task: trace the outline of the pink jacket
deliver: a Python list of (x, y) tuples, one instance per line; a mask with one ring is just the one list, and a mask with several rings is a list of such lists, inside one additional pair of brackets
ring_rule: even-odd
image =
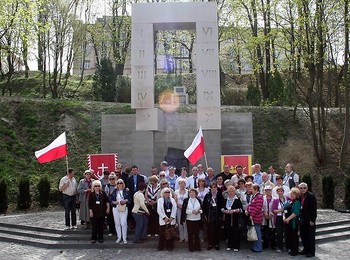
[(247, 210), (250, 216), (252, 216), (255, 225), (261, 225), (263, 220), (263, 196), (259, 193), (257, 193), (253, 198), (248, 206)]

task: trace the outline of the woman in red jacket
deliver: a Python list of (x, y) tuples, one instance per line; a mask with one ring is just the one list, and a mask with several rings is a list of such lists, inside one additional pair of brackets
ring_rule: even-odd
[(262, 212), (263, 204), (263, 198), (262, 194), (259, 193), (260, 188), (258, 184), (253, 184), (252, 189), (252, 196), (251, 201), (246, 211), (246, 215), (249, 215), (250, 219), (254, 222), (254, 226), (255, 226), (258, 238), (258, 240), (254, 242), (253, 243), (251, 250), (254, 252), (262, 252), (263, 250), (262, 245), (261, 230), (261, 226), (263, 219), (263, 210)]

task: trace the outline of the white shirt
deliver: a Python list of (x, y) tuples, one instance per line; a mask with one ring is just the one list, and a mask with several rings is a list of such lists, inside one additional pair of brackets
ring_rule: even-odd
[(188, 189), (195, 188), (194, 185), (195, 180), (197, 183), (197, 188), (198, 186), (198, 176), (194, 177), (192, 174), (191, 176), (187, 178), (187, 187)]
[(62, 177), (59, 184), (59, 190), (61, 190), (61, 187), (65, 185), (68, 181), (69, 182), (69, 186), (61, 192), (64, 194), (69, 196), (73, 196), (76, 195), (77, 191), (77, 183), (75, 178), (73, 177), (70, 179), (67, 175), (63, 177)]
[[(290, 190), (290, 188), (288, 186), (284, 185), (283, 184), (284, 194), (285, 197), (289, 196)], [(277, 186), (273, 188), (272, 191), (272, 195), (274, 198), (278, 198), (277, 189), (277, 188), (281, 186)]]
[(186, 210), (186, 220), (197, 221), (201, 220), (201, 214), (192, 214), (193, 210), (199, 210), (201, 209), (199, 201), (198, 202), (197, 198), (189, 198), (188, 204)]

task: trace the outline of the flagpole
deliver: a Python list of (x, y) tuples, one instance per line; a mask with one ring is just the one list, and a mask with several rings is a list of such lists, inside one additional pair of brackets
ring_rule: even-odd
[(208, 169), (208, 163), (207, 159), (206, 152), (204, 152), (204, 156), (206, 165), (206, 169)]
[(69, 170), (68, 163), (68, 157), (66, 154), (66, 172), (68, 175), (68, 168)]

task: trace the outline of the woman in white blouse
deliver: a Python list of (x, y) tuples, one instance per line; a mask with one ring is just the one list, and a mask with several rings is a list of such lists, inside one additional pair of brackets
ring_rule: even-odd
[(168, 227), (169, 225), (173, 227), (176, 223), (176, 216), (177, 206), (175, 200), (170, 196), (170, 192), (171, 192), (170, 188), (164, 188), (162, 191), (162, 197), (158, 199), (157, 206), (157, 210), (159, 217), (159, 240), (158, 251), (162, 251), (165, 248), (170, 251), (172, 251), (174, 246), (174, 240), (173, 238), (166, 240), (165, 237), (165, 231)]
[(189, 198), (185, 199), (182, 208), (181, 219), (181, 223), (186, 222), (187, 226), (188, 234), (188, 247), (191, 252), (197, 251), (201, 251), (200, 244), (199, 236), (199, 232), (201, 224), (201, 213), (202, 215), (201, 201), (197, 198), (198, 194), (196, 189), (192, 188), (189, 192)]
[(122, 240), (124, 244), (127, 244), (127, 221), (128, 211), (127, 206), (129, 199), (129, 193), (125, 187), (124, 181), (122, 179), (118, 179), (116, 184), (117, 188), (116, 187), (110, 196), (110, 203), (111, 203), (114, 220), (117, 237), (116, 243), (120, 243)]
[(186, 179), (182, 179), (182, 178), (178, 181), (179, 189), (175, 191), (177, 204), (177, 222), (179, 226), (179, 242), (187, 242), (188, 238), (187, 231), (186, 223), (182, 223), (181, 225), (181, 212), (183, 203), (186, 198), (188, 198), (188, 191), (186, 188)]

